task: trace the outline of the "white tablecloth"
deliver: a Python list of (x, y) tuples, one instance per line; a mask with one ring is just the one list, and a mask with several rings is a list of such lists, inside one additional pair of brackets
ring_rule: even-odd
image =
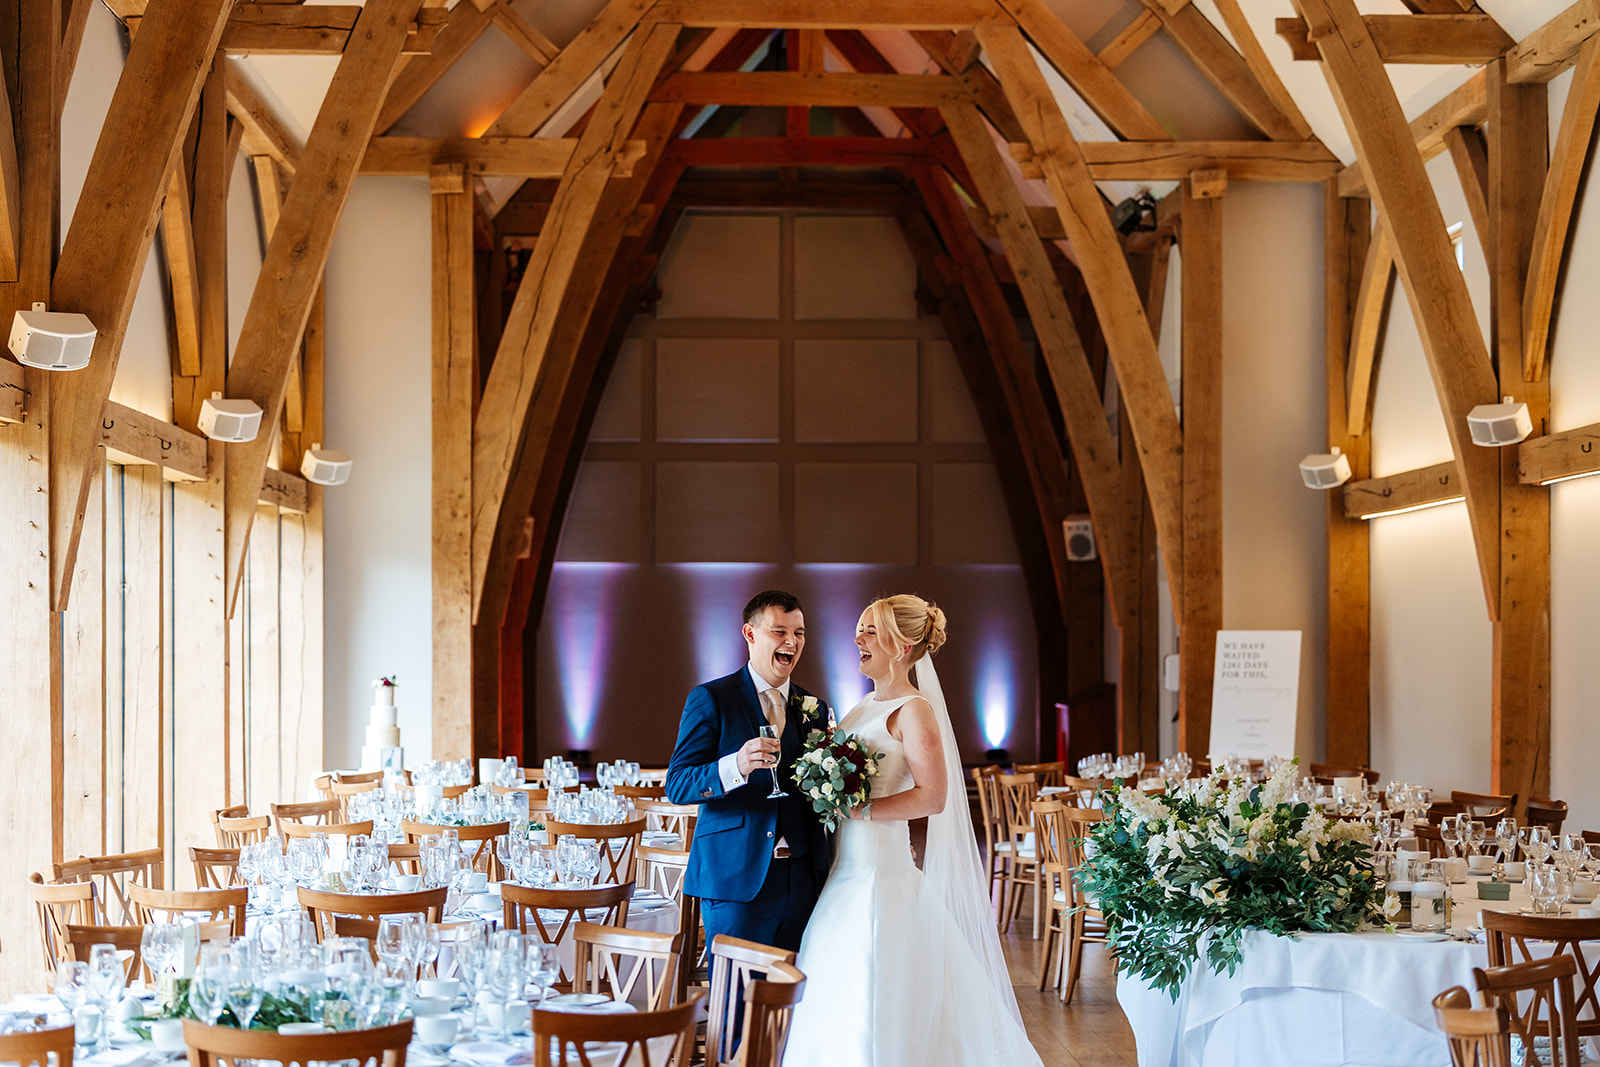
[[(1134, 1031), (1140, 1067), (1283, 1067), (1287, 1065), (1359, 1067), (1448, 1067), (1450, 1059), (1443, 1035), (1434, 1024), (1431, 998), (1453, 985), (1473, 989), (1472, 968), (1487, 966), (1487, 946), (1460, 941), (1427, 943), (1387, 934), (1303, 934), (1291, 939), (1253, 930), (1245, 935), (1242, 961), (1233, 975), (1214, 975), (1204, 963), (1196, 963), (1177, 1000), (1125, 976), (1119, 976), (1116, 995)], [(1508, 903), (1478, 900), (1474, 881), (1454, 886), (1456, 929), (1477, 924), (1479, 910), (1506, 910), (1528, 906), (1527, 893), (1517, 884)]]

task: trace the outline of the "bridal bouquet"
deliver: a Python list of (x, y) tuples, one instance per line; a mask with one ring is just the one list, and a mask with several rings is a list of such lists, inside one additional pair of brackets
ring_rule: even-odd
[(792, 778), (812, 804), (813, 811), (819, 814), (826, 829), (833, 832), (848, 816), (848, 812), (867, 803), (870, 797), (870, 779), (876, 776), (882, 753), (870, 754), (857, 737), (839, 729), (810, 731), (806, 738), (802, 755), (795, 762)]
[(1202, 953), (1213, 972), (1232, 974), (1240, 961), (1244, 931), (1257, 927), (1285, 937), (1299, 931), (1349, 932), (1378, 919), (1381, 896), (1369, 861), (1368, 826), (1327, 819), (1306, 804), (1290, 802), (1299, 766), (1290, 760), (1264, 786), (1237, 779), (1225, 787), (1220, 774), (1175, 785), (1166, 795), (1147, 795), (1122, 784), (1102, 795), (1106, 819), (1094, 826), (1085, 845), (1086, 861), (1077, 873), (1085, 892), (1105, 916), (1118, 970), (1177, 997), (1181, 983)]

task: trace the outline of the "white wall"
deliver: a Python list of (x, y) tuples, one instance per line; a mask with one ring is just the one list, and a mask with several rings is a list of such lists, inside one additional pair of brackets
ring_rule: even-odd
[(356, 765), (375, 678), (398, 674), (398, 721), (410, 766), (431, 756), (431, 206), (426, 179), (358, 178), (341, 222), (327, 269), (326, 446), (348, 452), (355, 462), (349, 483), (326, 491), (326, 675), (325, 753), (330, 768)]
[(1324, 448), (1321, 188), (1314, 185), (1234, 183), (1224, 198), (1223, 263), (1223, 626), (1228, 629), (1301, 630), (1303, 639), (1296, 751), (1303, 758), (1320, 758), (1323, 748), (1326, 594), (1325, 499), (1305, 489), (1297, 471), (1300, 457)]

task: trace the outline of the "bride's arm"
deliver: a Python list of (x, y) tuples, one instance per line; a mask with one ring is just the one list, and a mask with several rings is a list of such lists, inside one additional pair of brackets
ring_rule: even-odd
[[(904, 745), (905, 756), (915, 784), (909, 789), (871, 802), (871, 819), (882, 821), (912, 820), (936, 814), (943, 810), (946, 796), (946, 773), (939, 730), (931, 707), (926, 700), (917, 696), (896, 710), (891, 731)], [(850, 812), (853, 819), (861, 816), (860, 808)]]

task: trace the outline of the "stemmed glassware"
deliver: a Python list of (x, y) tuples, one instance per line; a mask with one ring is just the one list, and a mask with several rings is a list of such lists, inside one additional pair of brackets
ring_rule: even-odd
[(1496, 839), (1502, 862), (1514, 862), (1519, 842), (1518, 829), (1516, 820), (1512, 818), (1501, 818), (1497, 824), (1496, 829)]
[(96, 1053), (105, 1052), (110, 1046), (110, 1030), (115, 1017), (114, 1008), (121, 999), (127, 978), (126, 970), (114, 946), (107, 944), (92, 945), (88, 966), (87, 979), (88, 999), (99, 1008), (101, 1017), (95, 1048)]
[[(89, 1000), (88, 963), (80, 961), (65, 961), (57, 964), (54, 990), (55, 994), (69, 1013), (76, 1017)], [(99, 1022), (103, 1025), (103, 1019)]]
[(440, 948), (439, 926), (427, 922), (417, 914), (406, 915), (403, 930), (403, 948), (405, 961), (413, 974), (420, 978), (424, 969), (438, 959)]
[(263, 983), (256, 967), (247, 943), (241, 942), (235, 944), (229, 951), (229, 959), (223, 970), (223, 985), (226, 1005), (231, 1010), (241, 1029), (248, 1029), (262, 1003), (264, 995)]
[(141, 937), (141, 958), (159, 984), (165, 975), (176, 972), (182, 945), (182, 929), (179, 924), (166, 922), (151, 922), (144, 926)]
[(559, 976), (559, 958), (556, 946), (539, 941), (529, 946), (528, 952), (529, 978), (531, 983), (539, 987), (540, 995), (538, 1003), (542, 1005)]
[[(770, 769), (773, 783), (772, 789), (767, 796), (768, 799), (777, 799), (787, 797), (788, 793), (782, 789), (778, 776), (778, 762), (776, 758)], [(770, 724), (760, 726), (760, 734), (763, 738), (777, 740), (778, 736), (776, 728)]]
[(1523, 829), (1523, 849), (1532, 863), (1543, 864), (1549, 857), (1553, 848), (1552, 834), (1547, 827), (1537, 826), (1530, 826)]

